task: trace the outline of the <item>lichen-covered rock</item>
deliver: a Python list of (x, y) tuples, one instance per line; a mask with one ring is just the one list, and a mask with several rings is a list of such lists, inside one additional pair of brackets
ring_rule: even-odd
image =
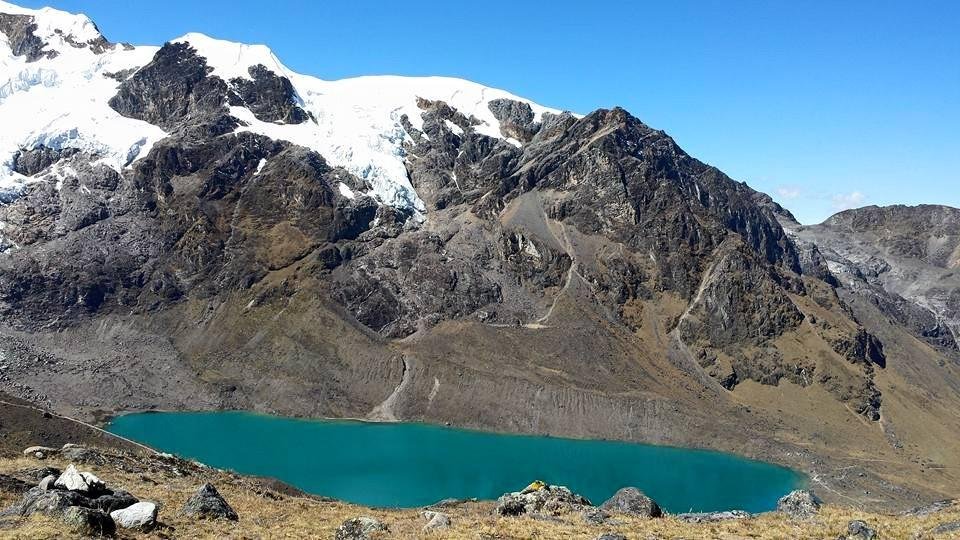
[(502, 516), (515, 516), (527, 514), (535, 514), (558, 515), (580, 510), (591, 505), (590, 501), (563, 486), (555, 486), (540, 482), (535, 482), (522, 491), (505, 494), (498, 498), (495, 512)]
[(848, 523), (846, 535), (841, 535), (842, 540), (875, 540), (877, 537), (877, 532), (862, 520), (853, 520)]
[(389, 527), (385, 524), (374, 518), (366, 516), (361, 516), (356, 518), (352, 518), (345, 521), (337, 529), (335, 535), (335, 540), (370, 540), (380, 537), (389, 531)]
[(24, 493), (19, 502), (9, 509), (9, 513), (24, 516), (28, 516), (37, 513), (45, 515), (61, 515), (66, 508), (73, 506), (89, 507), (92, 503), (89, 498), (77, 492), (67, 491), (58, 489), (46, 491), (37, 486)]
[(137, 498), (123, 490), (116, 490), (109, 493), (105, 493), (95, 498), (91, 499), (91, 508), (99, 509), (105, 512), (110, 513), (116, 510), (126, 508), (139, 502)]
[(451, 527), (451, 518), (448, 514), (432, 511), (425, 511), (423, 514), (428, 521), (426, 525), (423, 528), (424, 531), (439, 529), (445, 529)]
[(730, 511), (706, 512), (688, 513), (684, 513), (673, 516), (677, 519), (689, 523), (708, 523), (731, 520), (746, 519), (752, 517), (752, 514), (741, 510), (732, 510)]
[(23, 455), (25, 456), (34, 457), (38, 459), (44, 459), (49, 456), (58, 453), (58, 449), (48, 447), (44, 446), (32, 446), (23, 450)]
[(181, 511), (185, 515), (199, 518), (210, 519), (225, 519), (234, 521), (238, 521), (238, 515), (212, 484), (206, 483), (197, 490), (185, 503)]
[(620, 489), (609, 499), (599, 506), (609, 512), (626, 514), (650, 518), (662, 517), (662, 511), (660, 507), (654, 500), (647, 496), (637, 488), (633, 487), (626, 487)]
[(113, 520), (109, 515), (102, 511), (78, 506), (71, 506), (64, 511), (61, 518), (72, 530), (82, 535), (98, 537), (105, 536), (113, 536), (116, 531), (116, 526)]
[(156, 525), (158, 512), (157, 505), (152, 502), (145, 501), (138, 502), (128, 507), (110, 512), (110, 516), (115, 522), (117, 526), (124, 528), (145, 531), (149, 531)]
[(777, 511), (785, 514), (792, 519), (802, 520), (811, 518), (818, 513), (821, 505), (821, 500), (812, 492), (808, 490), (795, 490), (779, 499), (777, 505)]

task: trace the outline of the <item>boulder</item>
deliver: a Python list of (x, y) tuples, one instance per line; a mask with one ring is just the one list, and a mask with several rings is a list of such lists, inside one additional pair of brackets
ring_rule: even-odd
[(84, 536), (113, 536), (116, 531), (116, 526), (112, 518), (107, 514), (99, 510), (92, 509), (78, 506), (69, 506), (62, 514), (61, 519), (76, 532)]
[(582, 519), (583, 518), (584, 522), (595, 525), (603, 524), (605, 522), (610, 518), (610, 514), (602, 509), (593, 507), (585, 509), (581, 514)]
[(389, 527), (375, 518), (364, 516), (350, 519), (343, 522), (337, 529), (335, 535), (335, 540), (367, 540), (375, 538), (389, 531)]
[(941, 524), (934, 528), (930, 532), (936, 535), (956, 532), (960, 532), (960, 521), (954, 521)]
[(69, 507), (74, 506), (88, 507), (92, 504), (89, 498), (80, 493), (62, 490), (43, 490), (39, 487), (34, 487), (23, 494), (20, 501), (11, 508), (10, 512), (22, 516), (28, 516), (36, 513), (55, 516), (60, 515)]
[(621, 534), (617, 533), (603, 533), (598, 536), (596, 540), (627, 540), (627, 537)]
[(38, 486), (41, 490), (46, 491), (50, 490), (55, 488), (55, 484), (57, 477), (53, 475), (48, 475), (42, 479), (38, 484)]
[(206, 483), (197, 490), (185, 503), (181, 511), (182, 514), (200, 518), (238, 520), (238, 515), (220, 494), (212, 484)]
[(23, 456), (34, 457), (38, 459), (45, 459), (49, 456), (58, 453), (58, 449), (42, 446), (32, 446), (23, 450)]
[(818, 513), (821, 505), (821, 501), (812, 491), (806, 490), (795, 490), (778, 500), (777, 507), (777, 511), (785, 514), (792, 519), (799, 520), (809, 519)]
[(97, 509), (101, 510), (107, 513), (111, 513), (116, 510), (127, 508), (139, 502), (138, 499), (127, 492), (122, 490), (117, 490), (110, 493), (103, 494), (91, 500), (91, 507)]
[(94, 495), (104, 493), (106, 486), (100, 479), (90, 472), (79, 472), (72, 463), (66, 469), (55, 482), (56, 487), (85, 494)]
[(846, 534), (841, 536), (844, 540), (875, 540), (877, 537), (877, 533), (874, 529), (870, 527), (862, 520), (853, 520), (848, 523)]
[(744, 519), (752, 517), (752, 514), (741, 510), (733, 510), (731, 511), (710, 512), (696, 513), (684, 513), (673, 516), (677, 519), (688, 523), (710, 523), (722, 521)]
[(48, 476), (54, 476), (54, 480), (63, 472), (59, 469), (54, 467), (40, 467), (38, 468), (28, 468), (17, 471), (17, 476), (38, 482)]
[(448, 514), (432, 511), (425, 511), (423, 514), (428, 521), (426, 525), (423, 528), (424, 531), (449, 528), (451, 525), (451, 518)]
[(118, 526), (123, 528), (144, 531), (152, 530), (156, 524), (158, 512), (156, 503), (144, 501), (145, 502), (138, 502), (128, 507), (110, 512), (110, 516)]
[(584, 509), (591, 506), (591, 502), (581, 495), (572, 493), (569, 489), (563, 486), (553, 486), (537, 481), (521, 491), (504, 494), (497, 500), (496, 513), (502, 516), (515, 516), (527, 514), (541, 514), (558, 515)]
[(62, 457), (73, 462), (87, 464), (102, 465), (107, 463), (99, 451), (71, 443), (67, 443), (61, 448), (60, 453)]
[(662, 517), (662, 511), (658, 504), (652, 499), (648, 497), (641, 491), (634, 487), (626, 487), (620, 489), (609, 499), (599, 506), (609, 512), (626, 514), (650, 518)]

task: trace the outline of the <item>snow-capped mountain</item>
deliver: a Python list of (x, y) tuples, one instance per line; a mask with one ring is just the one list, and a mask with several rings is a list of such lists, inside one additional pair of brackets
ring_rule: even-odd
[[(22, 42), (14, 43), (0, 32), (0, 124), (6, 127), (0, 132), (0, 189), (7, 200), (33, 179), (16, 172), (13, 161), (19, 151), (44, 147), (57, 150), (78, 149), (100, 156), (101, 161), (119, 172), (150, 150), (155, 142), (167, 135), (160, 127), (122, 115), (108, 105), (122, 80), (150, 62), (160, 47), (110, 44), (87, 17), (47, 8), (33, 11), (0, 1), (0, 13), (7, 13), (5, 25), (25, 29), (32, 25), (35, 42), (30, 54), (17, 54)], [(400, 120), (405, 114), (414, 128), (422, 128), (421, 110), (417, 105), (418, 98), (445, 102), (476, 122), (475, 131), (491, 137), (506, 137), (487, 104), (494, 99), (507, 99), (530, 104), (538, 122), (543, 112), (559, 113), (500, 90), (454, 78), (375, 76), (329, 81), (291, 71), (265, 45), (248, 45), (219, 40), (195, 32), (170, 41), (188, 44), (205, 60), (213, 75), (231, 84), (236, 79), (252, 79), (250, 68), (261, 66), (290, 82), (296, 103), (310, 118), (300, 123), (261, 121), (243, 104), (231, 107), (230, 114), (241, 121), (236, 130), (258, 133), (313, 149), (334, 166), (339, 166), (369, 182), (369, 193), (386, 204), (423, 212), (425, 207), (406, 176), (404, 142), (410, 138)]]
[(844, 219), (823, 230), (802, 231), (769, 197), (686, 154), (674, 140), (618, 107), (581, 116), (546, 108), (503, 91), (450, 78), (362, 77), (332, 82), (292, 72), (265, 46), (235, 44), (192, 33), (156, 46), (113, 45), (84, 16), (0, 4), (0, 351), (2, 392), (87, 418), (117, 410), (232, 408), (302, 415), (423, 420), (502, 430), (649, 441), (733, 450), (812, 471), (827, 481), (851, 460), (878, 453), (895, 463), (903, 486), (871, 475), (836, 482), (833, 489), (857, 498), (867, 491), (906, 499), (948, 484), (933, 471), (960, 468), (960, 456), (926, 451), (925, 440), (960, 445), (960, 358), (954, 325), (960, 297), (937, 280), (919, 297), (891, 267), (922, 264), (923, 276), (957, 268), (960, 232), (952, 212), (935, 213), (897, 235), (875, 235), (914, 212)]

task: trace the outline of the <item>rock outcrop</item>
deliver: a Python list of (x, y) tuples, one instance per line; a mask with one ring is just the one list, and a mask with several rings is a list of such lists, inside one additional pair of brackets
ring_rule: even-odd
[(654, 500), (647, 496), (637, 488), (633, 487), (625, 487), (620, 489), (612, 496), (599, 506), (600, 508), (609, 512), (652, 518), (656, 518), (662, 516), (662, 511), (660, 507)]
[(212, 484), (208, 483), (203, 485), (186, 501), (181, 509), (182, 514), (193, 517), (207, 519), (224, 519), (233, 521), (237, 521), (239, 518), (237, 514)]
[(496, 514), (503, 516), (538, 515), (560, 515), (582, 510), (586, 507), (592, 506), (589, 500), (582, 496), (574, 493), (566, 487), (549, 485), (543, 482), (537, 481), (524, 490), (505, 494), (497, 499)]
[(821, 505), (821, 500), (813, 492), (806, 490), (795, 490), (779, 499), (777, 505), (777, 511), (782, 513), (793, 519), (799, 520), (810, 519), (818, 513)]

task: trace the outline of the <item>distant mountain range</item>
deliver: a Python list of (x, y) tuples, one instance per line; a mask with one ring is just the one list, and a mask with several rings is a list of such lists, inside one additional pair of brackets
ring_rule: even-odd
[(268, 49), (189, 34), (157, 47), (110, 43), (87, 17), (49, 9), (29, 10), (0, 1), (0, 379), (7, 394), (89, 419), (129, 410), (241, 408), (293, 415), (429, 421), (495, 430), (631, 440), (722, 449), (793, 466), (809, 474), (825, 495), (876, 507), (900, 507), (919, 498), (955, 496), (960, 472), (960, 210), (946, 207), (871, 207), (843, 212), (816, 226), (802, 226), (769, 197), (688, 155), (670, 137), (617, 108), (578, 115), (541, 106), (503, 91), (457, 79), (377, 76), (328, 81), (291, 72)]

